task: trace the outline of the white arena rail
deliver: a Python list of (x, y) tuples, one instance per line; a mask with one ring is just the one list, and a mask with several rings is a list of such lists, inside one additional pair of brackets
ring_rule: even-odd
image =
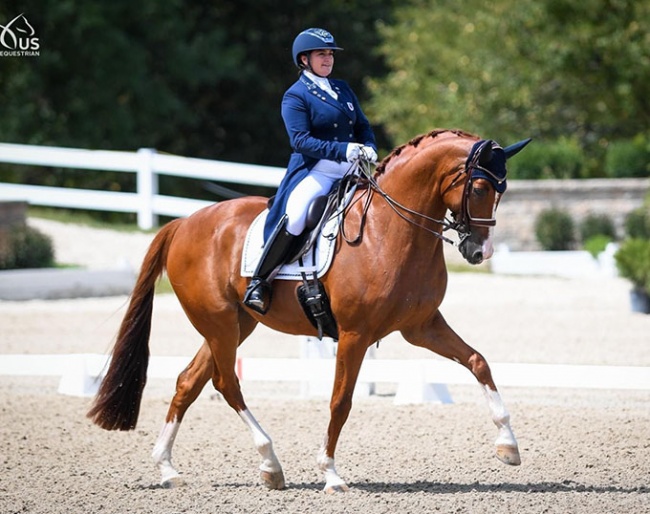
[[(572, 365), (513, 363), (493, 363), (490, 368), (499, 387), (598, 389), (621, 390), (650, 390), (650, 368), (628, 366)], [(471, 373), (457, 363), (435, 359), (406, 360), (386, 359), (365, 359), (359, 378), (360, 383), (397, 383), (395, 402), (399, 404), (432, 402), (452, 403), (445, 384), (478, 385)], [(59, 393), (76, 396), (90, 396), (96, 392), (99, 379), (105, 370), (110, 356), (101, 354), (20, 355), (4, 354), (0, 356), (0, 376), (60, 376)], [(243, 383), (251, 381), (286, 382), (303, 382), (318, 381), (332, 384), (335, 362), (334, 358), (240, 358), (237, 362), (237, 373)], [(147, 377), (173, 379), (190, 363), (191, 356), (151, 356)]]
[(137, 173), (137, 192), (130, 193), (4, 183), (0, 183), (0, 200), (25, 201), (33, 205), (118, 212), (137, 213), (138, 226), (145, 231), (156, 226), (158, 215), (177, 217), (187, 216), (199, 209), (215, 202), (158, 195), (158, 175), (164, 175), (232, 183), (277, 187), (285, 172), (284, 168), (262, 166), (184, 157), (159, 153), (152, 149), (143, 148), (135, 152), (106, 151), (0, 143), (0, 163), (53, 167), (62, 167), (83, 170), (98, 170)]

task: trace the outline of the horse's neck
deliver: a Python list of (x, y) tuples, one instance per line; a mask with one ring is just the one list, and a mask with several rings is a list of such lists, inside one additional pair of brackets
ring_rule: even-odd
[[(423, 225), (437, 232), (442, 232), (442, 226), (429, 220), (444, 220), (447, 210), (441, 195), (441, 181), (426, 177), (430, 180), (418, 180), (418, 177), (409, 177), (400, 179), (397, 173), (393, 172), (393, 174), (380, 177), (378, 181), (379, 186), (388, 198), (384, 198), (377, 194), (374, 200), (377, 203), (389, 203), (394, 202), (395, 209), (412, 221), (407, 228), (410, 232), (417, 233), (426, 231), (416, 225)], [(391, 216), (400, 216), (395, 211)]]
[(388, 197), (378, 194), (373, 195), (372, 206), (369, 212), (370, 220), (370, 229), (366, 235), (372, 237), (376, 244), (375, 250), (389, 256), (399, 255), (403, 266), (413, 266), (426, 265), (431, 260), (438, 256), (438, 250), (443, 241), (436, 234), (442, 234), (442, 225), (431, 220), (443, 220), (447, 211), (440, 198), (433, 198), (428, 194), (429, 203), (420, 199), (423, 195), (419, 192), (408, 191), (403, 188), (396, 188), (387, 183), (386, 189), (382, 189)]

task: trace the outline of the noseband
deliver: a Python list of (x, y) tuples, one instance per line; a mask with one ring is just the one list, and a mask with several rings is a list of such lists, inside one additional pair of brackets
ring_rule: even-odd
[[(465, 176), (467, 177), (464, 187), (460, 213), (452, 213), (453, 220), (446, 218), (439, 220), (413, 210), (401, 204), (381, 189), (371, 172), (371, 164), (362, 158), (357, 162), (358, 170), (367, 179), (369, 186), (368, 191), (370, 192), (366, 200), (366, 205), (369, 205), (372, 193), (376, 192), (381, 195), (396, 214), (409, 223), (426, 231), (446, 242), (458, 247), (471, 233), (471, 226), (491, 227), (496, 225), (496, 218), (475, 218), (471, 216), (469, 205), (472, 184), (475, 179), (474, 174), (478, 171), (488, 176), (488, 180), (494, 185), (503, 183), (506, 178), (499, 178), (493, 172), (479, 164), (481, 152), (486, 144), (493, 144), (488, 139), (475, 151), (471, 159), (459, 173), (458, 178), (453, 181), (449, 188), (454, 187), (460, 177)], [(425, 220), (441, 226), (443, 232), (451, 229), (458, 233), (460, 239), (459, 243), (422, 224)], [(497, 191), (495, 201), (497, 206), (501, 196)], [(410, 213), (415, 219), (406, 215)], [(367, 206), (364, 210), (364, 217), (367, 210)]]

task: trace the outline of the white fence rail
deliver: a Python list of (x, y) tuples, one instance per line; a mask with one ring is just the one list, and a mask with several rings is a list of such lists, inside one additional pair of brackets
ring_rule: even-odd
[(184, 157), (158, 153), (154, 150), (145, 148), (135, 152), (105, 151), (0, 143), (0, 163), (72, 168), (82, 170), (98, 170), (137, 173), (136, 192), (130, 193), (4, 183), (0, 183), (0, 200), (26, 201), (34, 205), (119, 212), (137, 213), (138, 227), (146, 230), (156, 226), (158, 214), (176, 217), (186, 216), (214, 202), (158, 194), (158, 175), (164, 175), (232, 183), (277, 187), (285, 171), (281, 168)]
[[(632, 366), (567, 365), (519, 363), (491, 363), (491, 369), (496, 381), (502, 387), (632, 390), (650, 391), (650, 368)], [(418, 403), (454, 403), (445, 384), (477, 385), (476, 380), (467, 369), (453, 362), (434, 359), (405, 360), (383, 359), (365, 359), (358, 379), (362, 383), (386, 382), (398, 384), (394, 402), (399, 404)], [(105, 372), (109, 356), (98, 354), (28, 354), (2, 354), (0, 360), (0, 376), (60, 376), (59, 393), (77, 396), (91, 396), (95, 394), (101, 378)], [(300, 382), (307, 383), (320, 380), (328, 385), (328, 392), (317, 396), (328, 396), (334, 374), (335, 358), (306, 359), (290, 358), (238, 358), (236, 366), (240, 381)], [(187, 356), (152, 356), (147, 373), (149, 378), (175, 379), (191, 359)], [(427, 386), (439, 386), (431, 391), (427, 391)]]

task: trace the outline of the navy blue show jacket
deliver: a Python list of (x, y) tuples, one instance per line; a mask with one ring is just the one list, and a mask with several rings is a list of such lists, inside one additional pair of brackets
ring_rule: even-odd
[(302, 73), (299, 78), (284, 94), (281, 112), (293, 151), (291, 155), (286, 173), (279, 187), (269, 212), (264, 231), (265, 241), (269, 237), (285, 212), (287, 200), (291, 192), (298, 183), (302, 181), (320, 159), (325, 159), (340, 162), (345, 161), (348, 142), (354, 142), (373, 147), (377, 151), (374, 134), (355, 94), (345, 81), (329, 79), (330, 84), (338, 96), (336, 100)]

